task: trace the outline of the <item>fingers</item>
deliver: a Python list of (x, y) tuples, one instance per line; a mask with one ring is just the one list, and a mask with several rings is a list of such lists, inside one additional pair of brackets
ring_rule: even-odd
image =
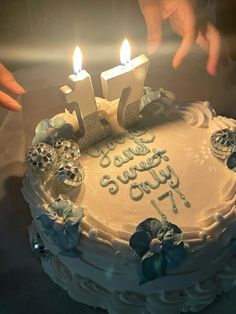
[(172, 62), (172, 66), (175, 68), (179, 67), (182, 62), (187, 55), (192, 45), (195, 40), (195, 35), (191, 36), (188, 35), (184, 37), (179, 48), (178, 49), (174, 57)]
[[(25, 91), (22, 86), (19, 85), (16, 81), (11, 73), (5, 68), (3, 64), (0, 63), (0, 85), (1, 85), (10, 91), (11, 91), (16, 94), (21, 94), (25, 93)], [(21, 110), (21, 107), (19, 103), (11, 97), (2, 91), (0, 91), (0, 106), (2, 106), (10, 110), (17, 111)]]
[(140, 7), (144, 16), (146, 24), (147, 30), (147, 40), (148, 54), (151, 55), (155, 53), (158, 49), (161, 43), (162, 35), (161, 14), (160, 9), (158, 5), (158, 1), (154, 0), (139, 0)]
[(214, 76), (218, 73), (217, 72), (221, 57), (221, 36), (214, 26), (210, 23), (208, 23), (207, 30), (207, 38), (209, 42), (209, 50), (208, 55), (209, 53), (207, 64), (207, 70), (210, 75)]
[(5, 93), (1, 91), (0, 92), (0, 106), (2, 106), (8, 109), (13, 111), (17, 111), (21, 110), (21, 107), (19, 103), (15, 100)]
[(217, 72), (220, 62), (227, 64), (229, 60), (229, 55), (226, 44), (224, 42), (219, 32), (215, 27), (214, 25), (209, 22), (208, 22), (207, 26), (207, 30), (205, 34), (200, 33), (196, 41), (199, 45), (208, 55), (208, 59), (206, 69), (207, 67), (207, 71), (210, 75), (214, 76), (218, 73)]
[(183, 38), (179, 48), (178, 49), (173, 59), (172, 64), (173, 67), (176, 68), (180, 65), (188, 53), (191, 48), (192, 45), (195, 41), (197, 37), (197, 27), (196, 18), (194, 12), (192, 8), (186, 6), (184, 16), (181, 18), (183, 19), (182, 24), (182, 34)]
[(18, 84), (14, 78), (14, 76), (8, 71), (4, 65), (0, 63), (0, 85), (4, 86), (6, 88), (16, 94), (24, 94), (25, 92), (25, 91), (22, 86)]

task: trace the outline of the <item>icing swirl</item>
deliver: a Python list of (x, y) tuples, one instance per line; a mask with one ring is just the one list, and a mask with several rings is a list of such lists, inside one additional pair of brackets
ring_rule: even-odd
[(186, 105), (176, 106), (177, 110), (177, 115), (187, 123), (196, 127), (208, 127), (210, 122), (216, 115), (216, 114), (214, 110), (207, 101), (203, 101), (205, 102), (199, 102), (187, 104)]

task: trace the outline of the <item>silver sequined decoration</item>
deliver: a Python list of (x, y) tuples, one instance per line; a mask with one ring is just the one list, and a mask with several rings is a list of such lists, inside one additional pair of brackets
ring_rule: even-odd
[(57, 181), (64, 189), (68, 190), (72, 190), (79, 187), (82, 183), (84, 178), (84, 173), (83, 169), (78, 161), (79, 160), (75, 160), (71, 159), (72, 160), (63, 161), (59, 163), (55, 172), (55, 177)]
[(40, 233), (36, 233), (32, 240), (31, 245), (32, 251), (37, 254), (40, 255), (45, 255), (46, 251), (44, 244), (39, 234)]
[(80, 157), (81, 156), (80, 151), (79, 145), (74, 141), (69, 139), (60, 139), (55, 143), (54, 148), (56, 149), (58, 156), (58, 157), (60, 160), (67, 159), (76, 159)]
[(26, 163), (35, 171), (40, 174), (46, 173), (52, 170), (57, 161), (57, 154), (54, 148), (47, 144), (43, 143), (39, 143), (29, 148), (26, 154)]
[(236, 144), (236, 133), (235, 133), (228, 129), (222, 129), (224, 130), (219, 130), (214, 132), (212, 135), (210, 140), (211, 144), (211, 151), (214, 156), (220, 159), (225, 160), (231, 153), (233, 148)]

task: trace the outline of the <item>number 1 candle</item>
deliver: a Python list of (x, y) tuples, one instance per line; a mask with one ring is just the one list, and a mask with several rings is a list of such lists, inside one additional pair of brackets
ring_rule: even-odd
[(115, 67), (102, 73), (101, 75), (101, 79), (103, 94), (106, 99), (110, 101), (120, 98), (117, 111), (117, 119), (120, 126), (126, 129), (134, 125), (139, 121), (140, 105), (140, 100), (142, 96), (144, 83), (149, 66), (149, 60), (144, 54), (130, 60), (131, 51), (129, 43), (127, 39), (125, 39), (121, 47), (120, 53), (121, 65)]
[(64, 95), (67, 103), (75, 110), (77, 118), (79, 125), (79, 131), (76, 135), (78, 136), (78, 142), (81, 149), (85, 148), (98, 142), (105, 138), (110, 132), (110, 127), (106, 120), (100, 118), (97, 109), (92, 82), (91, 83), (91, 78), (88, 72), (82, 69), (82, 54), (79, 48), (80, 47), (76, 47), (73, 55), (74, 71), (75, 74), (71, 74), (69, 77), (69, 81), (68, 85), (63, 85), (60, 89)]

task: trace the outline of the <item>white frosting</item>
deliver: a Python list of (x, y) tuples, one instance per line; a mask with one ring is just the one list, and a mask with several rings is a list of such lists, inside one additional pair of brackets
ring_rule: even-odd
[[(150, 149), (157, 147), (161, 149), (166, 149), (167, 155), (170, 159), (169, 163), (162, 163), (157, 170), (165, 169), (165, 165), (170, 165), (178, 176), (180, 180), (180, 190), (191, 204), (191, 208), (185, 208), (182, 201), (179, 197), (175, 197), (176, 203), (179, 209), (178, 214), (173, 213), (169, 199), (164, 200), (160, 205), (170, 221), (177, 224), (184, 229), (191, 226), (194, 231), (198, 228), (198, 222), (200, 211), (211, 204), (213, 206), (222, 202), (218, 193), (227, 183), (232, 174), (214, 158), (208, 150), (207, 142), (202, 144), (202, 140), (198, 138), (198, 133), (192, 132), (191, 126), (184, 128), (183, 122), (173, 128), (169, 125), (168, 132), (165, 133), (165, 129), (157, 131), (156, 135), (157, 141), (149, 145)], [(121, 168), (109, 167), (106, 169), (99, 167), (99, 160), (82, 155), (81, 163), (85, 171), (85, 188), (79, 195), (76, 201), (89, 209), (89, 213), (99, 221), (100, 228), (111, 226), (112, 229), (118, 231), (125, 230), (124, 222), (133, 225), (133, 230), (138, 223), (148, 217), (153, 217), (161, 218), (156, 213), (155, 209), (151, 206), (150, 201), (163, 194), (168, 190), (167, 185), (160, 186), (157, 190), (152, 190), (149, 195), (144, 194), (142, 199), (137, 202), (130, 199), (129, 194), (129, 188), (131, 183), (135, 182), (139, 183), (149, 179), (152, 183), (154, 181), (148, 172), (139, 173), (137, 178), (125, 185), (115, 179), (131, 166), (138, 164), (143, 160), (148, 158), (150, 155), (146, 157), (137, 157), (131, 162)], [(100, 187), (100, 181), (103, 175), (108, 175), (119, 184), (119, 190), (116, 195), (109, 194), (108, 188)], [(174, 142), (179, 140), (174, 136), (176, 132), (179, 136), (180, 140), (179, 147), (180, 153), (176, 154)], [(112, 160), (115, 154), (122, 155), (122, 144), (120, 148), (118, 146), (114, 155), (113, 151), (110, 155)], [(106, 202), (94, 202), (95, 199), (99, 201), (101, 193), (106, 198)], [(210, 203), (208, 195), (204, 195), (206, 186), (209, 186), (209, 193), (211, 197)], [(195, 143), (200, 144), (195, 147), (191, 147), (191, 142), (194, 137)], [(206, 174), (199, 179), (199, 170)], [(202, 145), (204, 145), (203, 152), (197, 150)], [(207, 159), (204, 160), (201, 155), (207, 153)], [(207, 136), (203, 129), (202, 136)], [(217, 184), (211, 185), (212, 180)], [(182, 162), (184, 157), (185, 163)], [(112, 211), (108, 210), (112, 207)]]
[(234, 257), (230, 259), (220, 272), (213, 276), (209, 276), (209, 278), (203, 281), (197, 282), (190, 287), (180, 290), (165, 291), (161, 290), (156, 293), (149, 291), (150, 294), (146, 295), (134, 292), (126, 291), (107, 290), (102, 286), (92, 280), (73, 273), (63, 264), (57, 256), (52, 255), (42, 259), (42, 264), (44, 269), (52, 279), (56, 283), (68, 291), (69, 295), (74, 299), (78, 301), (95, 307), (106, 308), (109, 313), (117, 314), (124, 313), (133, 314), (140, 313), (149, 313), (154, 314), (158, 313), (169, 314), (178, 314), (181, 312), (197, 312), (204, 308), (213, 302), (222, 292), (226, 292), (236, 287), (236, 261)]
[(185, 121), (189, 124), (198, 127), (208, 127), (209, 123), (216, 115), (214, 109), (210, 106), (209, 102), (205, 101), (206, 102), (200, 102), (192, 103), (190, 106), (189, 104), (180, 106), (177, 107), (177, 114)]
[[(42, 259), (43, 267), (53, 280), (68, 291), (69, 295), (80, 302), (107, 309), (111, 313), (171, 313), (176, 314), (182, 311), (198, 311), (214, 301), (217, 295), (232, 288), (235, 284), (236, 268), (229, 243), (235, 235), (235, 215), (236, 185), (235, 174), (229, 171), (225, 165), (210, 154), (209, 141), (212, 131), (222, 128), (236, 128), (235, 120), (215, 116), (215, 112), (206, 101), (175, 107), (180, 120), (163, 123), (151, 130), (155, 135), (155, 142), (146, 144), (148, 148), (166, 149), (169, 163), (179, 177), (180, 183), (179, 188), (191, 204), (190, 208), (184, 207), (181, 199), (175, 200), (179, 210), (178, 214), (172, 212), (169, 201), (162, 208), (169, 221), (178, 225), (183, 231), (183, 238), (188, 252), (186, 260), (173, 272), (166, 276), (139, 286), (137, 270), (140, 260), (129, 246), (129, 239), (138, 223), (149, 217), (161, 218), (150, 204), (150, 200), (165, 192), (166, 185), (161, 186), (137, 202), (129, 198), (127, 185), (119, 184), (120, 191), (115, 195), (111, 195), (107, 189), (100, 186), (100, 179), (103, 174), (111, 175), (113, 179), (129, 167), (149, 157), (149, 155), (136, 158), (120, 168), (115, 167), (101, 168), (98, 159), (83, 154), (80, 161), (85, 171), (85, 181), (79, 194), (70, 194), (72, 200), (85, 208), (85, 216), (81, 223), (82, 236), (78, 247), (82, 254), (79, 258), (72, 258), (60, 255), (57, 247), (43, 231), (42, 226), (36, 218), (45, 211), (46, 206), (53, 201), (57, 195), (56, 188), (51, 177), (37, 177), (29, 172), (24, 180), (23, 193), (30, 206), (32, 217), (47, 249), (54, 254)], [(100, 114), (114, 120), (113, 104), (109, 103), (105, 114), (104, 102), (98, 100)], [(121, 155), (124, 148), (133, 145), (133, 140), (127, 140), (124, 145), (117, 145), (115, 154)], [(72, 121), (73, 129), (77, 128), (73, 117), (67, 112), (62, 116), (68, 121)], [(139, 172), (136, 180), (141, 182), (147, 178), (147, 172)], [(114, 150), (109, 157), (114, 158)]]
[(210, 121), (209, 126), (210, 132), (213, 133), (213, 132), (221, 129), (225, 129), (226, 128), (231, 130), (232, 131), (236, 131), (236, 121), (233, 119), (220, 116), (216, 116)]

